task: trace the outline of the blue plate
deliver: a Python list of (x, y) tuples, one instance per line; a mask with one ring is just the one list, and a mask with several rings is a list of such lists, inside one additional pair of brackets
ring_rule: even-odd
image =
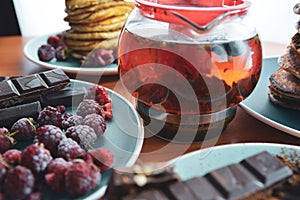
[(77, 73), (91, 75), (116, 75), (118, 72), (118, 67), (116, 63), (105, 66), (101, 67), (81, 67), (79, 60), (73, 59), (71, 59), (71, 58), (66, 61), (56, 61), (56, 59), (54, 59), (49, 62), (44, 62), (39, 60), (37, 53), (40, 46), (47, 43), (47, 38), (51, 35), (55, 35), (58, 33), (52, 33), (54, 34), (50, 34), (42, 36), (37, 37), (32, 39), (26, 43), (23, 49), (23, 52), (26, 58), (32, 62), (42, 67), (49, 69), (55, 69), (59, 68), (63, 70), (68, 73)]
[(258, 153), (262, 151), (267, 151), (274, 155), (300, 155), (300, 147), (291, 145), (276, 144), (270, 143), (242, 143), (236, 144), (223, 145), (212, 147), (189, 153), (177, 159), (172, 160), (171, 162), (174, 162), (174, 170), (183, 180), (187, 180), (191, 178), (204, 175), (209, 172), (222, 167), (226, 166), (230, 164), (239, 162), (245, 158), (253, 155)]
[(256, 118), (269, 125), (280, 130), (297, 137), (300, 137), (300, 111), (289, 109), (284, 108), (277, 106), (270, 102), (268, 97), (269, 85), (269, 77), (280, 67), (277, 63), (277, 58), (269, 58), (263, 60), (263, 66), (261, 76), (257, 85), (252, 94), (241, 103), (239, 105), (244, 109), (251, 115)]
[[(100, 147), (108, 149), (114, 154), (114, 160), (113, 167), (118, 166), (124, 166), (129, 167), (133, 165), (137, 159), (140, 153), (142, 147), (144, 135), (144, 130), (139, 117), (134, 107), (124, 98), (118, 94), (111, 90), (107, 89), (112, 100), (113, 112), (113, 117), (111, 120), (107, 120), (107, 128), (104, 135), (98, 138), (94, 145), (91, 145), (95, 148)], [(109, 170), (102, 174), (102, 178), (99, 186), (92, 191), (88, 194), (77, 199), (93, 200), (98, 199), (103, 195), (105, 191), (110, 177), (111, 171)], [(49, 190), (45, 194), (45, 200), (65, 200), (70, 199), (69, 197), (55, 194)], [(71, 87), (84, 87), (89, 88), (93, 84), (82, 81), (71, 80)], [(75, 110), (67, 109), (67, 112), (74, 114)]]

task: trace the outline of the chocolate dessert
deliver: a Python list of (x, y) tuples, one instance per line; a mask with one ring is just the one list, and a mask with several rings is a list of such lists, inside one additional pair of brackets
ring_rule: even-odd
[(286, 156), (272, 155), (268, 151), (263, 151), (248, 157), (238, 163), (234, 163), (211, 171), (204, 175), (199, 177), (194, 177), (187, 180), (181, 180), (177, 174), (170, 167), (158, 173), (153, 173), (133, 170), (138, 166), (125, 170), (123, 169), (114, 169), (113, 174), (111, 178), (105, 195), (103, 200), (119, 199), (130, 200), (139, 199), (148, 200), (152, 199), (183, 200), (189, 199), (193, 200), (210, 199), (220, 200), (227, 199), (233, 200), (244, 199), (270, 199), (274, 200), (281, 199), (298, 199), (300, 192), (296, 189), (300, 187), (299, 164), (298, 160), (292, 160)]

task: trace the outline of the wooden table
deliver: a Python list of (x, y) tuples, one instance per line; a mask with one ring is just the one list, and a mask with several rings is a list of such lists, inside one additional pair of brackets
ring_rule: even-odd
[[(251, 116), (242, 109), (238, 107), (236, 116), (219, 138), (202, 142), (190, 144), (171, 143), (165, 140), (153, 136), (146, 131), (145, 132), (145, 138), (141, 153), (139, 157), (139, 161), (146, 162), (151, 162), (166, 161), (182, 154), (202, 148), (208, 145), (217, 145), (237, 143), (250, 142), (282, 143), (287, 144), (300, 145), (300, 138), (295, 137), (265, 124)], [(19, 75), (25, 75), (42, 71), (46, 69), (33, 64), (24, 58), (23, 54), (23, 45), (30, 39), (19, 36), (10, 36), (8, 37), (0, 37), (0, 75), (12, 76)], [(267, 42), (263, 43), (263, 53), (264, 57), (269, 57), (281, 55), (285, 50), (285, 45)], [(117, 75), (113, 76), (106, 76), (101, 78), (100, 83), (108, 88), (113, 89), (116, 82), (119, 80)], [(90, 76), (80, 76), (84, 80), (88, 80)], [(75, 75), (73, 74), (69, 74), (72, 79)], [(122, 91), (118, 91), (117, 92), (122, 93)]]

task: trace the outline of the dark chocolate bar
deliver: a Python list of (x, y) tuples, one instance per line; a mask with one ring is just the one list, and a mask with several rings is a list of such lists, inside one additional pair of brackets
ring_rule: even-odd
[(15, 122), (19, 119), (25, 117), (30, 117), (34, 119), (36, 119), (37, 118), (39, 113), (41, 110), (41, 106), (39, 101), (35, 101), (37, 102), (26, 103), (28, 104), (23, 104), (6, 108), (0, 109), (0, 127), (5, 127), (9, 129), (10, 129), (14, 122)]
[(77, 107), (79, 104), (83, 99), (87, 91), (86, 88), (82, 87), (78, 87), (80, 88), (69, 88), (44, 95), (41, 96), (41, 102), (43, 107), (47, 106), (47, 105), (55, 107), (59, 105), (63, 105), (67, 107)]
[(68, 76), (60, 69), (52, 70), (35, 74), (7, 79), (2, 80), (0, 83), (0, 107), (3, 108), (8, 107), (19, 104), (33, 102), (39, 100), (41, 95), (45, 95), (54, 91), (58, 91), (70, 85), (70, 80)]
[[(154, 176), (161, 177), (156, 179), (155, 185), (138, 185), (134, 182), (137, 180), (134, 174), (130, 175), (128, 171), (126, 173), (122, 172), (118, 172), (117, 178), (114, 171), (109, 183), (108, 190), (105, 195), (104, 200), (119, 199), (130, 199), (151, 199), (151, 195), (158, 195), (161, 199), (178, 200), (184, 199), (199, 200), (225, 200), (223, 199), (235, 200), (247, 198), (257, 192), (260, 192), (270, 188), (270, 186), (278, 186), (278, 183), (287, 183), (287, 180), (294, 174), (288, 166), (283, 164), (279, 159), (267, 152), (263, 151), (255, 155), (248, 157), (240, 162), (231, 164), (221, 168), (212, 171), (200, 177), (196, 177), (182, 182), (179, 177), (175, 182), (164, 182), (166, 174), (162, 173), (163, 177), (157, 174)], [(169, 176), (176, 177), (176, 172), (169, 173)], [(145, 174), (145, 180), (148, 180), (148, 175)]]

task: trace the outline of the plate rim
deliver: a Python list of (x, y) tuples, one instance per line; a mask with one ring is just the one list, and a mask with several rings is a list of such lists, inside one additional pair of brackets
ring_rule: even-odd
[[(137, 135), (137, 142), (134, 149), (134, 152), (132, 152), (132, 155), (125, 165), (125, 167), (130, 167), (134, 165), (134, 164), (137, 160), (141, 152), (143, 145), (145, 136), (144, 135), (144, 129), (142, 121), (133, 105), (124, 97), (120, 94), (106, 87), (105, 88), (105, 89), (112, 93), (114, 95), (115, 95), (127, 104), (134, 112), (133, 111), (134, 114), (137, 118), (140, 131), (139, 132), (138, 131), (139, 135)], [(84, 199), (86, 200), (93, 200), (101, 198), (104, 194), (107, 188), (107, 185), (104, 186), (95, 191), (91, 194)], [(70, 79), (72, 81), (70, 82), (86, 84), (90, 85), (95, 84), (90, 82), (80, 80)]]
[[(288, 126), (280, 123), (274, 120), (268, 118), (260, 113), (257, 112), (252, 109), (248, 106), (242, 101), (239, 105), (242, 108), (249, 114), (253, 117), (270, 126), (286, 133), (296, 137), (300, 138), (300, 130), (295, 129)], [(271, 56), (270, 57), (266, 57), (262, 60), (272, 59), (275, 59), (279, 57), (277, 56)]]
[(23, 48), (23, 54), (27, 59), (33, 63), (45, 68), (50, 69), (61, 69), (66, 72), (69, 73), (76, 73), (84, 75), (117, 75), (118, 73), (118, 66), (116, 63), (116, 68), (110, 68), (102, 67), (94, 68), (72, 67), (68, 67), (56, 65), (54, 65), (49, 62), (49, 63), (41, 61), (37, 59), (31, 54), (29, 49), (34, 46), (31, 45), (48, 36), (59, 34), (57, 32), (55, 33), (47, 34), (38, 36), (33, 38), (26, 42), (26, 43)]
[[(293, 150), (296, 150), (300, 152), (300, 146), (289, 144), (266, 142), (245, 142), (243, 143), (235, 143), (223, 144), (211, 147), (204, 148), (199, 150), (193, 151), (183, 155), (177, 158), (172, 159), (167, 163), (174, 166), (174, 170), (180, 177), (184, 174), (181, 173), (183, 172), (177, 171), (177, 166), (181, 164), (180, 163), (185, 161), (185, 160), (190, 158), (192, 159), (197, 158), (199, 157), (194, 156), (204, 151), (206, 151), (210, 148), (214, 148), (211, 151), (223, 152), (230, 148), (255, 148), (264, 149), (268, 151), (268, 149), (275, 148), (281, 148), (281, 149), (285, 148)], [(246, 156), (240, 156), (242, 157), (238, 159), (241, 160), (247, 157), (248, 155), (244, 155)], [(215, 169), (209, 169), (212, 167), (207, 167), (209, 168), (205, 171), (211, 171)], [(235, 159), (233, 158), (232, 157), (230, 163), (235, 163), (233, 160)], [(226, 164), (221, 164), (220, 168), (226, 166)], [(205, 160), (207, 158), (203, 158), (201, 161)], [(249, 153), (249, 156), (253, 155), (251, 154), (253, 153)], [(208, 154), (205, 156), (207, 157), (210, 155)], [(218, 168), (220, 167), (215, 167)]]

